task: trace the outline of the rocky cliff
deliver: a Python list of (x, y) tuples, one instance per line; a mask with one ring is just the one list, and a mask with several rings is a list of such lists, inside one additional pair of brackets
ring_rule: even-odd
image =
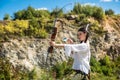
[[(6, 42), (2, 42), (0, 45), (0, 55), (1, 57), (5, 57), (9, 59), (10, 63), (15, 67), (21, 67), (21, 70), (29, 70), (29, 71), (35, 68), (35, 67), (40, 68), (49, 67), (57, 63), (58, 62), (66, 61), (67, 59), (66, 54), (65, 56), (64, 51), (62, 48), (58, 48), (54, 49), (54, 53), (50, 54), (47, 53), (47, 50), (49, 46), (49, 37), (50, 37), (49, 35), (47, 39), (29, 38), (27, 38), (11, 39), (10, 40)], [(115, 20), (111, 18), (106, 18), (105, 22), (100, 24), (99, 25), (99, 26), (103, 26), (103, 30), (105, 30), (105, 33), (101, 35), (92, 31), (91, 30), (90, 39), (91, 51), (92, 55), (96, 57), (97, 59), (102, 58), (107, 54), (112, 57), (110, 58), (113, 59), (119, 56), (120, 56), (120, 24), (119, 26), (120, 20)], [(70, 25), (71, 22), (67, 20), (62, 20), (66, 23), (65, 24), (61, 26), (61, 24), (58, 20), (57, 28), (58, 26), (58, 33), (56, 37), (56, 42), (59, 43), (63, 43), (62, 40), (65, 37), (71, 38), (75, 41), (77, 41), (76, 34), (79, 27), (75, 27)], [(95, 21), (91, 19), (90, 22), (92, 23)], [(63, 27), (64, 29), (60, 28)]]

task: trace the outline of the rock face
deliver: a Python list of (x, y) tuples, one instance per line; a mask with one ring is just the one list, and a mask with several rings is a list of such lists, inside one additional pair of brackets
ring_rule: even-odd
[[(60, 51), (58, 49), (54, 51), (57, 54), (52, 53), (54, 54), (48, 54), (47, 52), (47, 49), (49, 45), (48, 40), (38, 39), (22, 38), (24, 39), (13, 39), (8, 42), (2, 43), (1, 46), (0, 56), (3, 57), (7, 57), (13, 65), (15, 67), (20, 67), (21, 65), (21, 69), (25, 70), (23, 69), (31, 70), (35, 68), (36, 67), (42, 67), (40, 68), (48, 66), (49, 67), (57, 62), (59, 62), (65, 60), (66, 60), (65, 55)], [(47, 53), (48, 55), (48, 57), (47, 57)], [(47, 62), (46, 61), (47, 58)]]
[[(46, 67), (44, 68), (48, 68), (58, 62), (66, 61), (67, 59), (66, 55), (64, 54), (64, 50), (62, 48), (58, 48), (54, 49), (54, 53), (50, 54), (47, 53), (47, 50), (49, 46), (49, 42), (48, 38), (46, 39), (27, 38), (21, 38), (19, 39), (12, 39), (7, 42), (5, 42), (1, 43), (0, 48), (0, 56), (8, 58), (15, 68), (16, 67), (21, 67), (22, 70), (27, 69), (27, 70), (31, 70), (35, 68), (36, 67), (41, 68)], [(98, 59), (103, 57), (107, 54), (111, 56), (112, 60), (113, 59), (117, 57), (120, 56), (120, 35), (117, 31), (113, 30), (114, 31), (110, 30), (112, 31), (108, 31), (103, 35), (101, 36), (97, 35), (93, 32), (90, 36), (91, 36), (90, 39), (91, 52), (93, 56), (94, 56)], [(77, 41), (77, 35), (76, 37), (77, 29), (77, 28), (65, 25), (63, 25), (64, 29), (65, 30), (61, 30), (60, 25), (59, 26), (58, 33), (56, 37), (56, 43), (64, 43), (61, 41), (64, 37), (71, 38), (75, 41)], [(106, 31), (109, 25), (110, 28), (110, 26), (108, 23), (105, 27), (107, 27), (106, 29)]]
[(93, 37), (92, 35), (90, 42), (91, 46), (91, 50), (92, 54), (93, 55), (98, 59), (102, 58), (106, 55), (108, 55), (112, 57), (110, 58), (114, 60), (114, 58), (120, 56), (120, 42), (119, 35), (114, 34), (114, 32), (110, 33), (106, 32), (108, 33), (106, 33), (102, 36), (101, 37), (97, 36), (99, 37)]

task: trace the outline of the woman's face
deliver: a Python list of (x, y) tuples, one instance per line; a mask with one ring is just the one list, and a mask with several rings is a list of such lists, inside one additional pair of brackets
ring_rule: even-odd
[(85, 41), (86, 37), (86, 31), (85, 33), (81, 31), (80, 30), (77, 34), (78, 39), (81, 41)]

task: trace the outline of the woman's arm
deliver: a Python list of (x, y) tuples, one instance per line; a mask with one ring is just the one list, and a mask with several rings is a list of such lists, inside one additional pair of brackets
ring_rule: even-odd
[(64, 44), (55, 44), (54, 47), (64, 47)]
[[(55, 42), (51, 41), (50, 44), (51, 46), (56, 47), (64, 47), (66, 45), (64, 44), (56, 44)], [(69, 44), (73, 44), (73, 41), (71, 39), (67, 39), (66, 43)]]
[(51, 46), (56, 47), (64, 47), (64, 44), (56, 44), (55, 42), (51, 41), (50, 44)]

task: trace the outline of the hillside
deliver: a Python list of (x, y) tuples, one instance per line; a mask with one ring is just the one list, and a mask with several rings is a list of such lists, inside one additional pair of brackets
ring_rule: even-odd
[[(71, 68), (71, 67), (73, 60), (65, 55), (64, 53), (64, 49), (60, 48), (54, 48), (53, 53), (49, 54), (48, 54), (47, 50), (48, 50), (50, 38), (51, 38), (52, 30), (56, 25), (58, 32), (57, 33), (55, 41), (57, 43), (65, 43), (62, 38), (70, 38), (76, 43), (74, 44), (79, 43), (77, 37), (77, 30), (81, 27), (86, 27), (87, 24), (90, 24), (88, 31), (89, 31), (90, 36), (89, 38), (91, 54), (91, 59), (90, 63), (91, 67), (91, 80), (119, 80), (120, 78), (120, 23), (120, 15), (115, 15), (114, 12), (112, 14), (108, 9), (107, 14), (101, 7), (86, 5), (84, 6), (79, 3), (76, 3), (73, 8), (70, 12), (66, 13), (60, 8), (56, 8), (51, 12), (47, 10), (35, 10), (34, 8), (30, 6), (26, 9), (24, 9), (14, 13), (14, 17), (10, 21), (10, 19), (6, 17), (4, 21), (0, 21), (0, 79), (5, 80), (57, 80), (55, 79), (62, 80), (72, 80), (70, 79), (76, 80), (75, 77), (72, 77), (74, 73)], [(57, 22), (54, 24), (55, 17)]]
[[(29, 36), (23, 35), (18, 35), (16, 36), (17, 33), (21, 34), (25, 31), (24, 30), (28, 31), (25, 29), (29, 27), (26, 26), (28, 25), (18, 24), (19, 25), (18, 27), (15, 25), (18, 21), (4, 21), (0, 21), (0, 25), (2, 25), (1, 30), (3, 30), (3, 33), (1, 32), (1, 38), (2, 40), (0, 48), (0, 56), (3, 58), (9, 59), (10, 63), (12, 64), (14, 68), (19, 68), (19, 70), (30, 71), (34, 69), (34, 68), (39, 69), (52, 66), (59, 62), (63, 62), (68, 60), (64, 53), (63, 49), (53, 49), (55, 50), (51, 58), (51, 53), (49, 56), (46, 65), (46, 61), (47, 49), (49, 45), (49, 42), (50, 34), (44, 39), (32, 37), (31, 39)], [(120, 57), (120, 28), (119, 21), (120, 23), (120, 18), (116, 18), (108, 16), (107, 15), (106, 19), (100, 22), (99, 22), (93, 18), (87, 18), (86, 20), (91, 24), (90, 29), (90, 39), (91, 51), (92, 55), (95, 59), (99, 60), (103, 59), (106, 55), (110, 56), (110, 61), (116, 61), (117, 58)], [(56, 38), (56, 42), (58, 43), (62, 43), (62, 39), (65, 37), (67, 37), (71, 38), (75, 41), (77, 41), (76, 35), (77, 29), (80, 27), (76, 25), (86, 26), (86, 23), (82, 24), (77, 24), (81, 22), (82, 21), (75, 23), (76, 22), (73, 18), (73, 20), (69, 20), (65, 18), (59, 18), (57, 23), (56, 25), (58, 28), (58, 32)], [(99, 70), (100, 69), (96, 70), (93, 68), (96, 67), (91, 65), (93, 74), (92, 72), (91, 76), (95, 75), (99, 77), (100, 75), (100, 74), (98, 75)], [(23, 21), (20, 21), (19, 22), (24, 22), (24, 24), (28, 23), (28, 20), (27, 22)], [(107, 75), (110, 76), (111, 74), (111, 70)], [(6, 38), (4, 34), (3, 35), (4, 32), (7, 37), (7, 41)], [(5, 37), (5, 40), (4, 41), (2, 37), (4, 37)], [(12, 34), (7, 32), (10, 32), (11, 29)], [(12, 35), (11, 36), (7, 36), (8, 34)], [(10, 24), (15, 26), (13, 26), (11, 27)], [(19, 27), (19, 26), (21, 25), (23, 26)], [(104, 75), (107, 73), (103, 73)], [(23, 30), (23, 32), (22, 32), (21, 30)], [(39, 74), (43, 75), (40, 73), (39, 73)], [(93, 79), (95, 78), (93, 77), (92, 77)], [(106, 79), (108, 78), (106, 77), (105, 77)], [(110, 79), (113, 80), (113, 78)], [(21, 31), (21, 33), (19, 32)], [(8, 28), (9, 27), (11, 28)], [(98, 66), (99, 68), (99, 65)]]

